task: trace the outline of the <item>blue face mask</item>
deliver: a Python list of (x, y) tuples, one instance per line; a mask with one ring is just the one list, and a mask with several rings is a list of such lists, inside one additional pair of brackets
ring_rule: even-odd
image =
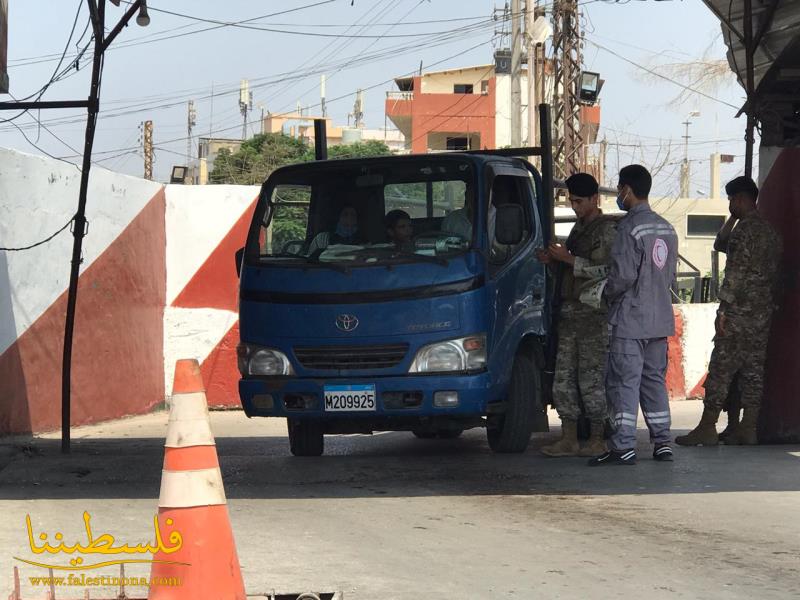
[(623, 211), (627, 211), (627, 209), (624, 204), (624, 200), (627, 196), (627, 194), (623, 195), (625, 196), (619, 195), (618, 195), (616, 199), (616, 203), (619, 209)]
[(357, 230), (357, 226), (345, 226), (339, 223), (336, 228), (336, 234), (343, 238), (352, 238), (355, 234)]

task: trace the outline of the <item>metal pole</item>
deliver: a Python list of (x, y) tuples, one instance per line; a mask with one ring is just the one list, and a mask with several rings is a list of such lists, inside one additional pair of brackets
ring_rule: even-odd
[(541, 145), (541, 171), (544, 201), (549, 213), (549, 226), (545, 232), (545, 245), (555, 238), (554, 229), (555, 225), (554, 218), (554, 198), (553, 175), (553, 162), (551, 120), (550, 105), (543, 103), (538, 106), (539, 112), (540, 133)]
[[(62, 434), (61, 447), (62, 453), (70, 453), (71, 364), (75, 314), (77, 299), (79, 271), (82, 260), (82, 244), (87, 222), (85, 216), (91, 159), (97, 116), (99, 109), (99, 91), (103, 52), (103, 37), (95, 35), (95, 40), (89, 104), (79, 194), (78, 208), (73, 220), (73, 234), (74, 238), (66, 312), (62, 367)], [(105, 0), (87, 0), (95, 31), (103, 32), (105, 25)]]
[(716, 302), (718, 298), (719, 280), (719, 252), (715, 250), (712, 250), (711, 257), (711, 280), (709, 288), (709, 302)]
[(753, 45), (752, 8), (752, 0), (744, 0), (744, 30), (746, 61), (747, 118), (746, 131), (745, 175), (752, 178), (755, 116), (754, 70), (753, 59), (754, 50)]
[(525, 35), (527, 59), (528, 65), (527, 69), (528, 107), (528, 127), (527, 146), (538, 146), (537, 117), (538, 113), (536, 107), (541, 100), (537, 98), (536, 91), (536, 80), (538, 68), (536, 64), (535, 45), (532, 38), (533, 26), (535, 18), (535, 10), (534, 5), (537, 0), (525, 0)]
[(326, 119), (314, 119), (315, 143), (315, 160), (327, 160), (327, 144)]
[(511, 68), (511, 147), (519, 147), (521, 143), (521, 84), (520, 77), (522, 52), (521, 37), (522, 33), (521, 28), (521, 19), (520, 0), (512, 0), (511, 8), (512, 14), (512, 45)]

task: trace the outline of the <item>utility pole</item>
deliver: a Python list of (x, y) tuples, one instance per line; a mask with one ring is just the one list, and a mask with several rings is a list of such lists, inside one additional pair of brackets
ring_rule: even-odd
[(321, 108), (321, 114), (323, 118), (327, 116), (326, 97), (326, 78), (325, 74), (321, 74), (320, 90), (320, 94), (321, 100), (320, 104)]
[(363, 97), (363, 90), (359, 89), (358, 88), (352, 114), (348, 115), (348, 121), (350, 116), (354, 117), (353, 118), (354, 125), (357, 129), (363, 127), (364, 110)]
[(153, 131), (153, 120), (148, 120), (144, 122), (143, 146), (144, 162), (144, 178), (148, 180), (153, 180), (153, 141), (152, 137)]
[(195, 108), (194, 100), (189, 100), (188, 103), (187, 135), (187, 161), (191, 161), (193, 157), (193, 147), (192, 136), (193, 128), (196, 124), (196, 116), (197, 116)]
[(555, 138), (554, 169), (556, 176), (563, 179), (575, 172), (583, 171), (585, 167), (582, 160), (584, 140), (581, 133), (580, 110), (578, 99), (582, 65), (581, 36), (577, 0), (555, 0), (553, 6), (553, 22), (554, 28), (553, 39), (555, 68), (554, 79), (554, 122), (553, 133)]
[(242, 140), (247, 140), (247, 127), (248, 113), (253, 107), (253, 97), (252, 93), (249, 89), (249, 81), (245, 79), (242, 79), (240, 85), (240, 93), (239, 106), (243, 119)]
[(685, 127), (685, 133), (683, 137), (684, 141), (684, 156), (681, 168), (680, 191), (680, 196), (683, 198), (688, 198), (690, 193), (690, 166), (688, 150), (688, 145), (690, 137), (689, 132), (689, 127), (691, 123), (690, 118), (700, 116), (700, 111), (691, 111), (687, 116), (686, 120), (682, 123)]
[(522, 52), (522, 27), (521, 0), (512, 0), (511, 7), (512, 37), (511, 66), (511, 147), (521, 147), (522, 112), (521, 99), (521, 74)]
[[(544, 42), (537, 42), (534, 38), (534, 24), (537, 19), (544, 19), (545, 11), (541, 4), (541, 0), (526, 0), (526, 24), (525, 28), (528, 58), (528, 92), (529, 96), (528, 107), (528, 146), (541, 146), (538, 104), (546, 102), (545, 93), (545, 51)], [(538, 166), (540, 157), (533, 157)]]

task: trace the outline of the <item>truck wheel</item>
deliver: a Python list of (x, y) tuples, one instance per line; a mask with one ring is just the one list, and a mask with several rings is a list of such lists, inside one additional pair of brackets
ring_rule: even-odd
[(291, 453), (295, 456), (322, 456), (324, 449), (324, 438), (322, 425), (319, 421), (287, 418), (288, 433)]
[(540, 374), (530, 357), (519, 353), (514, 360), (506, 406), (506, 413), (492, 426), (487, 428), (487, 437), (490, 448), (495, 452), (502, 453), (521, 453), (526, 449), (530, 439), (537, 410), (541, 400), (538, 395)]
[(412, 432), (414, 436), (420, 439), (432, 439), (436, 437), (436, 433), (437, 432), (423, 429), (413, 429)]

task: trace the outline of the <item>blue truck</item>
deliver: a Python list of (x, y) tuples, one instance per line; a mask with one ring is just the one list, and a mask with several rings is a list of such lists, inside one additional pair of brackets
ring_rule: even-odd
[[(238, 350), (241, 402), (247, 417), (286, 417), (291, 454), (298, 456), (322, 455), (325, 434), (407, 430), (420, 437), (456, 437), (467, 428), (484, 427), (493, 452), (524, 452), (533, 431), (547, 431), (547, 368), (553, 285), (534, 251), (548, 243), (552, 234), (552, 183), (549, 151), (532, 148), (317, 161), (278, 168), (263, 183), (245, 246), (238, 252), (240, 340)], [(400, 209), (412, 218), (413, 238), (401, 247), (387, 239), (386, 214)], [(340, 219), (346, 209), (359, 235), (345, 238)], [(544, 177), (522, 155), (541, 154)]]

